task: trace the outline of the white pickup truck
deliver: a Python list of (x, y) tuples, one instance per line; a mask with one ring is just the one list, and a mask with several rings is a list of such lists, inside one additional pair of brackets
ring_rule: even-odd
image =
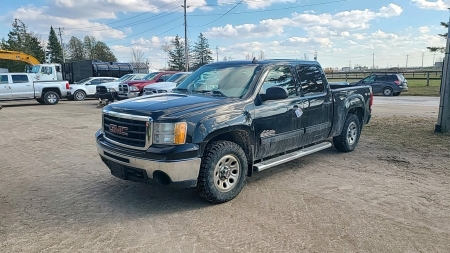
[(58, 103), (60, 98), (67, 96), (70, 87), (68, 81), (33, 81), (33, 76), (26, 73), (0, 73), (0, 101), (27, 100), (34, 99), (42, 104), (53, 105)]

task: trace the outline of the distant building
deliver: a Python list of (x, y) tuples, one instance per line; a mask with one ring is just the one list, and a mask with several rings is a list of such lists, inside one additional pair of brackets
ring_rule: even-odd
[(4, 68), (0, 68), (0, 73), (8, 73), (9, 72), (8, 69)]
[(347, 72), (350, 71), (350, 67), (344, 67), (340, 70), (343, 72)]
[(147, 63), (141, 62), (143, 63), (131, 63), (132, 67), (133, 67), (134, 73), (138, 73), (147, 74), (149, 73), (149, 68)]

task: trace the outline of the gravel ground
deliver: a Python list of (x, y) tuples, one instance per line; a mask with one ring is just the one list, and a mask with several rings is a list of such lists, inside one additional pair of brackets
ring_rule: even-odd
[(112, 176), (97, 154), (93, 135), (101, 124), (100, 111), (94, 100), (79, 102), (62, 101), (56, 106), (41, 106), (33, 102), (18, 106), (5, 106), (0, 112), (0, 252), (289, 252), (450, 252), (450, 136), (432, 134), (438, 106), (383, 103), (375, 97), (373, 120), (364, 131), (358, 147), (354, 152), (345, 154), (329, 149), (256, 174), (250, 178), (240, 195), (232, 201), (219, 205), (212, 205), (198, 197), (194, 189), (168, 189), (120, 180)]

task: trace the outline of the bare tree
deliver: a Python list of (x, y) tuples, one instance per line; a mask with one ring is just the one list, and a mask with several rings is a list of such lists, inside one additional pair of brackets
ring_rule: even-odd
[(253, 54), (247, 53), (245, 57), (246, 57), (247, 60), (250, 60), (254, 58), (254, 54), (252, 53)]
[(260, 55), (259, 53), (258, 59), (262, 60), (266, 58), (266, 55), (264, 51), (262, 50), (260, 50)]
[(223, 61), (227, 61), (227, 57), (225, 56), (224, 55)]
[(168, 59), (169, 58), (171, 57), (169, 56), (171, 51), (172, 51), (172, 44), (167, 42), (165, 44), (161, 46), (161, 50), (167, 54), (165, 61), (165, 65), (166, 63), (167, 65)]
[(305, 52), (304, 57), (305, 62), (306, 61), (309, 61), (309, 58)]
[[(142, 50), (134, 47), (131, 50), (131, 64), (133, 65), (134, 69), (137, 69), (139, 73), (147, 73), (146, 69), (147, 70), (148, 69), (146, 64), (145, 63), (144, 54)], [(145, 64), (145, 70), (144, 67), (143, 67)]]

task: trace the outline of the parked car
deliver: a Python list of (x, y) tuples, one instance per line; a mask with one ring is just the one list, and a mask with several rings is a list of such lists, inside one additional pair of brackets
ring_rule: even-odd
[(96, 90), (96, 86), (99, 84), (103, 83), (110, 82), (117, 80), (119, 78), (111, 77), (88, 77), (90, 78), (86, 78), (74, 83), (75, 84), (70, 84), (70, 89), (71, 95), (67, 97), (70, 101), (71, 100), (81, 101), (88, 97), (95, 97)]
[(119, 88), (119, 85), (121, 82), (137, 80), (142, 80), (148, 74), (135, 73), (133, 74), (128, 74), (123, 76), (117, 80), (113, 82), (104, 83), (100, 85), (97, 85), (96, 90), (95, 97), (101, 100), (107, 99), (108, 101), (112, 102), (119, 99), (118, 95), (117, 97), (117, 92)]
[(167, 81), (170, 77), (180, 71), (160, 71), (158, 72), (153, 72), (149, 74), (141, 80), (127, 81), (123, 82), (119, 84), (119, 89), (117, 94), (120, 99), (125, 99), (132, 98), (143, 95), (143, 89), (145, 86), (159, 82), (163, 82)]
[(374, 94), (382, 94), (385, 96), (397, 96), (404, 92), (408, 91), (407, 80), (403, 75), (394, 73), (390, 74), (374, 74), (366, 77), (357, 82), (351, 83), (352, 84), (356, 84), (371, 85)]
[(249, 61), (218, 61), (201, 67), (170, 92), (128, 99), (108, 105), (102, 109), (102, 124), (95, 136), (99, 155), (112, 174), (121, 179), (147, 183), (154, 182), (161, 185), (184, 187), (196, 187), (201, 197), (214, 203), (226, 202), (237, 196), (244, 186), (247, 176), (281, 164), (334, 146), (338, 151), (352, 152), (357, 146), (363, 126), (370, 122), (373, 97), (371, 86), (359, 85), (335, 89), (331, 88), (320, 65), (315, 61), (283, 60), (273, 60)]
[(34, 77), (32, 74), (24, 73), (0, 73), (0, 101), (25, 100), (29, 100), (34, 99), (42, 104), (53, 105), (57, 104), (62, 97), (66, 97), (69, 91), (69, 82), (65, 81), (33, 81)]
[(144, 86), (143, 90), (143, 94), (145, 95), (149, 95), (157, 93), (163, 93), (170, 92), (190, 75), (193, 73), (191, 72), (180, 72), (173, 75), (165, 82), (160, 82), (156, 84), (152, 84)]

